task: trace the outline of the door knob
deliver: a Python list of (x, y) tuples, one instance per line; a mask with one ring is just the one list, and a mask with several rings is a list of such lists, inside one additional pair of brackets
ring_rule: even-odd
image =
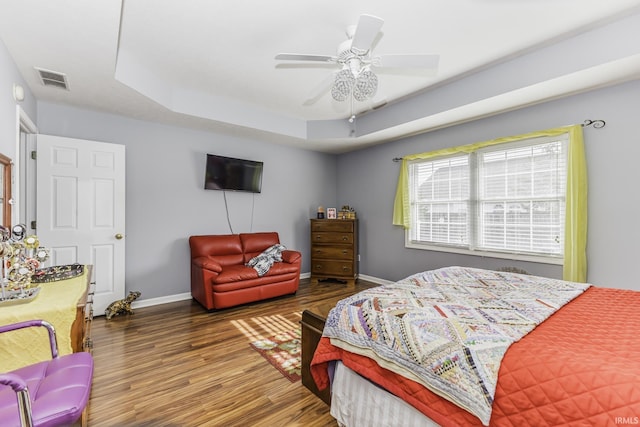
[(124, 236), (120, 233), (117, 233), (115, 236), (115, 237), (117, 240), (121, 240), (123, 237)]

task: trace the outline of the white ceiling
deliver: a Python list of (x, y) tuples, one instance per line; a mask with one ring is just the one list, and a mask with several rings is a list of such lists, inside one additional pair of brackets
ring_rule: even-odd
[[(176, 125), (206, 129), (328, 152), (342, 152), (456, 121), (466, 111), (480, 107), (477, 102), (423, 115), (405, 123), (388, 124), (364, 135), (355, 134), (347, 120), (352, 113), (350, 102), (336, 103), (328, 93), (311, 105), (303, 105), (312, 90), (334, 70), (336, 65), (315, 63), (283, 63), (273, 58), (280, 52), (335, 55), (349, 25), (354, 25), (363, 12), (381, 17), (385, 22), (373, 51), (378, 54), (438, 53), (441, 59), (437, 73), (412, 70), (379, 71), (379, 91), (372, 102), (354, 103), (353, 112), (363, 118), (370, 109), (383, 105), (375, 114), (407, 102), (412, 97), (518, 56), (622, 17), (640, 12), (640, 0), (387, 0), (352, 1), (336, 0), (247, 0), (225, 1), (199, 0), (4, 0), (0, 5), (0, 36), (37, 99)], [(42, 86), (34, 66), (67, 74), (70, 91)], [(517, 107), (518, 101), (508, 101), (501, 93), (484, 95), (484, 100), (493, 99)], [(554, 76), (544, 88), (548, 91), (565, 84)], [(521, 88), (512, 94), (523, 97), (527, 88)]]

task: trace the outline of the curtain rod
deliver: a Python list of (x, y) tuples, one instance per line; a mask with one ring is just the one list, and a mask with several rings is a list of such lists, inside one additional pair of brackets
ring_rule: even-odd
[[(599, 119), (594, 120), (588, 119), (584, 121), (584, 123), (580, 125), (583, 127), (593, 126), (593, 128), (598, 129), (603, 128), (606, 124), (607, 123), (603, 120)], [(402, 160), (402, 157), (394, 157), (396, 158), (392, 158), (393, 162), (398, 162)]]

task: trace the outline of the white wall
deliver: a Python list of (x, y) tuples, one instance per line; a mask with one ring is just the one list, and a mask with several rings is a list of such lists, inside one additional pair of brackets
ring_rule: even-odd
[(121, 144), (126, 145), (126, 222), (126, 290), (140, 290), (144, 299), (190, 292), (188, 236), (199, 234), (230, 234), (222, 191), (204, 190), (204, 172), (207, 153), (264, 161), (262, 193), (258, 194), (226, 192), (230, 219), (234, 233), (256, 231), (278, 231), (283, 245), (303, 252), (302, 272), (309, 272), (309, 218), (314, 217), (318, 205), (336, 205), (336, 162), (334, 156), (220, 134), (151, 123), (124, 117), (43, 102), (38, 102), (39, 133)]
[(396, 280), (419, 271), (451, 265), (491, 268), (506, 266), (518, 266), (535, 274), (561, 277), (561, 267), (496, 259), (404, 248), (404, 234), (401, 228), (392, 225), (392, 214), (399, 164), (392, 162), (393, 158), (415, 153), (583, 122), (587, 119), (603, 119), (608, 124), (602, 129), (584, 128), (589, 183), (588, 218), (588, 281), (600, 286), (624, 288), (640, 290), (640, 282), (637, 278), (638, 251), (637, 244), (640, 239), (640, 227), (636, 226), (640, 217), (640, 198), (637, 185), (640, 181), (640, 134), (638, 130), (638, 117), (640, 113), (640, 80), (616, 86), (429, 133), (342, 155), (338, 161), (338, 205), (347, 204), (356, 208), (360, 221), (361, 273), (389, 280)]

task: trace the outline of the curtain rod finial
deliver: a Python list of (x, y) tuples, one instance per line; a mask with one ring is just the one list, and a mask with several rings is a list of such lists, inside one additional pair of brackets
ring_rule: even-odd
[(607, 123), (603, 120), (598, 119), (596, 120), (592, 120), (588, 119), (590, 120), (585, 120), (584, 124), (582, 124), (583, 127), (592, 126), (597, 129), (604, 127), (606, 124)]

